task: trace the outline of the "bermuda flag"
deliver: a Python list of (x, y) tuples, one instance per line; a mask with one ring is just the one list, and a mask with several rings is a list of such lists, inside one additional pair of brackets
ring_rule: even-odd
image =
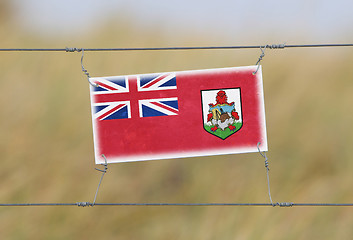
[(264, 101), (261, 67), (257, 73), (253, 74), (257, 66), (201, 70), (122, 76), (90, 78), (90, 80), (99, 85), (90, 89), (91, 99), (95, 157), (96, 164), (104, 163), (103, 153), (109, 163), (148, 160), (180, 158), (202, 156), (254, 152), (258, 152), (257, 145), (260, 141), (260, 151), (267, 151), (267, 144)]

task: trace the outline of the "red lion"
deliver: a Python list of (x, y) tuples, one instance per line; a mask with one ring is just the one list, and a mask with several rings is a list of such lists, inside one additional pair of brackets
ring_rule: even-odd
[(218, 92), (216, 98), (217, 104), (225, 104), (227, 103), (228, 105), (227, 100), (227, 96), (225, 92), (225, 91), (222, 90)]
[(215, 105), (213, 104), (208, 104), (212, 107), (216, 106), (218, 104), (224, 104), (231, 105), (235, 102), (229, 103), (227, 101), (227, 96), (225, 91), (221, 90), (217, 93), (216, 100), (217, 103)]

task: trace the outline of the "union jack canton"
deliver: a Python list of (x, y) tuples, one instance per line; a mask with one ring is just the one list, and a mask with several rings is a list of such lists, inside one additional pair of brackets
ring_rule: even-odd
[[(93, 118), (100, 121), (103, 120), (126, 119), (136, 116), (143, 117), (148, 117), (167, 116), (178, 115), (178, 98), (173, 95), (174, 91), (166, 94), (160, 94), (160, 91), (169, 90), (176, 90), (177, 88), (175, 73), (166, 73), (162, 74), (148, 74), (137, 76), (109, 77), (91, 78), (91, 81), (99, 85), (96, 87), (91, 86), (92, 98), (92, 104)], [(153, 93), (158, 93), (158, 98), (153, 97)], [(132, 114), (131, 111), (138, 113), (139, 114)], [(135, 107), (139, 109), (134, 109)]]

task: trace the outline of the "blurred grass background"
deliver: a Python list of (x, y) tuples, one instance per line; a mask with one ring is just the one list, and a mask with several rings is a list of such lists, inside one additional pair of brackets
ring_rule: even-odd
[[(1, 180), (0, 203), (61, 202), (92, 201), (101, 173), (94, 170), (93, 145), (88, 84), (81, 70), (79, 53), (0, 52), (1, 79), (0, 84), (0, 96), (1, 112), (0, 124)], [(300, 49), (268, 50), (263, 61), (263, 72), (268, 139), (272, 196), (275, 202), (317, 202), (340, 203), (353, 202), (353, 192), (351, 147), (353, 143), (352, 111), (353, 73), (353, 48), (323, 48), (319, 49)], [(266, 208), (262, 207), (99, 207), (89, 208), (67, 207), (0, 207), (0, 239), (350, 239), (353, 234), (353, 217), (351, 208), (327, 207)], [(268, 202), (267, 185), (263, 158), (258, 153), (212, 157), (114, 164), (109, 165), (96, 202)], [(252, 65), (257, 61), (261, 50), (228, 50), (222, 51), (126, 52), (85, 53), (84, 65), (92, 76), (104, 76)], [(14, 28), (10, 15), (4, 4), (0, 10), (0, 25), (1, 47), (39, 47), (127, 47), (170, 46), (170, 41), (164, 39), (163, 33), (158, 29), (143, 32), (122, 16), (119, 20), (122, 24), (107, 25), (74, 39), (45, 38)], [(189, 34), (176, 36), (173, 44), (181, 46), (219, 45), (215, 37)]]

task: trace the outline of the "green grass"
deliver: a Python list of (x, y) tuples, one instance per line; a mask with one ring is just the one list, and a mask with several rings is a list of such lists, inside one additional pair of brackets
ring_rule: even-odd
[(213, 131), (210, 129), (214, 127), (213, 125), (209, 126), (205, 124), (204, 125), (204, 129), (208, 132), (212, 134), (221, 138), (221, 139), (225, 139), (229, 136), (237, 132), (242, 126), (243, 125), (242, 122), (235, 122), (232, 126), (236, 127), (235, 130), (232, 131), (228, 128), (227, 128), (224, 130), (223, 130), (219, 128), (215, 131)]

